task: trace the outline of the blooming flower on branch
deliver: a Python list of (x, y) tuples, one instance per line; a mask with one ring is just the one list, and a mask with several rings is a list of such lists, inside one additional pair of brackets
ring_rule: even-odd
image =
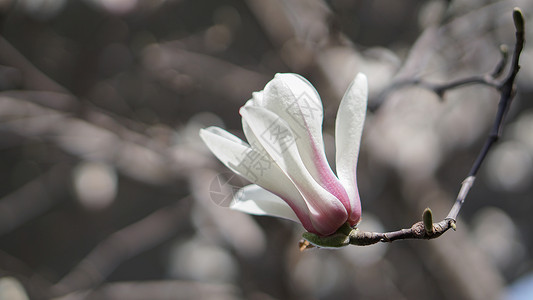
[(361, 219), (361, 207), (356, 178), (356, 169), (361, 137), (367, 104), (367, 80), (364, 74), (358, 74), (347, 90), (340, 104), (336, 120), (336, 160), (337, 176), (331, 169), (326, 158), (322, 133), (323, 111), (321, 99), (314, 87), (304, 78), (295, 74), (277, 74), (265, 87), (263, 91), (253, 93), (253, 97), (240, 109), (244, 134), (248, 143), (217, 127), (209, 127), (200, 131), (201, 138), (218, 159), (234, 172), (254, 183), (241, 189), (235, 196), (230, 207), (251, 214), (276, 216), (300, 222), (308, 232), (321, 236), (331, 235), (346, 223), (354, 227)]

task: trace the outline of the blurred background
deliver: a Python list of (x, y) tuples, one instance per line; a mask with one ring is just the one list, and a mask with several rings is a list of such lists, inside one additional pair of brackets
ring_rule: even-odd
[(520, 6), (527, 18), (526, 38), (533, 41), (532, 1), (476, 1), (222, 0), (2, 0), (0, 10), (0, 299), (499, 299), (533, 299), (533, 228), (530, 224), (533, 205), (533, 47), (526, 43), (517, 82), (517, 93), (501, 139), (489, 155), (460, 214), (456, 231), (430, 241), (402, 241), (365, 247), (349, 247), (336, 251), (316, 249), (300, 252), (297, 245), (304, 228), (288, 221), (247, 215), (226, 209), (234, 189), (246, 184), (217, 161), (198, 138), (198, 129), (214, 124), (243, 137), (238, 108), (278, 72), (296, 72), (310, 80), (321, 94), (325, 109), (324, 136), (328, 157), (334, 158), (334, 116), (343, 93), (358, 71), (368, 74), (370, 89), (370, 111), (367, 115), (358, 170), (359, 187), (363, 208), (362, 229), (388, 232), (408, 227), (420, 220), (424, 207), (431, 207), (437, 220), (445, 217), (492, 124), (499, 94), (490, 87), (472, 85), (446, 92), (442, 98), (417, 86), (395, 88), (395, 83), (420, 78), (436, 84), (492, 72), (500, 59), (499, 44), (514, 46), (513, 6)]

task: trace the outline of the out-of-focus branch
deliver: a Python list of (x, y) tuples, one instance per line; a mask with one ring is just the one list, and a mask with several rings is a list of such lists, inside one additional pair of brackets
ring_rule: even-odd
[[(446, 218), (439, 222), (433, 223), (431, 210), (425, 209), (423, 216), (423, 221), (417, 222), (408, 229), (382, 233), (360, 231), (356, 229), (342, 228), (332, 236), (323, 238), (310, 233), (304, 233), (305, 240), (300, 242), (300, 249), (304, 250), (313, 246), (336, 247), (345, 246), (349, 244), (363, 246), (374, 244), (380, 242), (391, 242), (404, 239), (433, 239), (439, 237), (450, 228), (455, 229), (457, 216), (475, 180), (476, 175), (490, 149), (500, 136), (505, 116), (512, 102), (515, 92), (515, 79), (520, 67), (519, 60), (525, 40), (524, 17), (520, 9), (516, 7), (513, 12), (513, 16), (516, 32), (516, 42), (511, 65), (508, 75), (500, 82), (487, 81), (481, 80), (477, 83), (487, 85), (496, 88), (500, 93), (500, 101), (492, 129), (486, 141), (468, 175), (463, 182), (455, 202)], [(474, 83), (470, 80), (464, 80), (440, 86), (435, 92), (439, 91), (443, 93), (447, 90)], [(489, 78), (498, 73), (501, 68), (500, 63), (494, 73), (487, 75)]]
[[(519, 64), (519, 60), (525, 41), (524, 17), (519, 8), (515, 8), (513, 12), (514, 23), (516, 30), (516, 40), (511, 67), (508, 75), (503, 81), (496, 83), (491, 80), (477, 82), (497, 88), (500, 93), (500, 100), (497, 113), (493, 125), (491, 132), (472, 167), (468, 175), (463, 182), (458, 196), (447, 217), (443, 220), (437, 223), (433, 223), (433, 228), (431, 231), (423, 230), (424, 226), (423, 222), (416, 223), (409, 229), (404, 229), (399, 231), (386, 233), (358, 233), (351, 243), (356, 244), (360, 243), (365, 244), (379, 242), (390, 242), (400, 239), (428, 239), (437, 238), (450, 228), (455, 229), (457, 216), (475, 180), (475, 177), (483, 162), (486, 156), (495, 142), (499, 139), (503, 126), (505, 116), (512, 102), (515, 92), (515, 78), (520, 68)], [(449, 84), (439, 88), (438, 91), (445, 91), (462, 85), (457, 84)], [(463, 85), (471, 83), (470, 81), (464, 80)], [(489, 78), (498, 73), (493, 71)], [(498, 64), (497, 70), (501, 68)]]
[(65, 88), (48, 77), (39, 70), (20, 53), (7, 41), (2, 37), (0, 37), (0, 64), (6, 65), (16, 69), (21, 73), (20, 80), (21, 78), (21, 85), (25, 88), (31, 90), (39, 90), (59, 92), (68, 92)]
[(179, 230), (181, 224), (188, 219), (190, 204), (190, 197), (185, 197), (171, 206), (162, 208), (154, 212), (141, 220), (130, 225), (114, 233), (104, 240), (97, 246), (70, 272), (53, 287), (53, 294), (60, 296), (79, 290), (89, 289), (99, 284), (117, 267), (123, 262), (130, 258), (150, 249), (175, 235)]
[(387, 97), (391, 93), (406, 87), (415, 86), (427, 89), (433, 92), (442, 99), (447, 91), (473, 84), (480, 84), (499, 89), (502, 83), (496, 79), (501, 76), (508, 61), (508, 49), (506, 45), (501, 45), (500, 47), (501, 59), (492, 72), (488, 74), (472, 76), (451, 81), (451, 82), (441, 84), (429, 82), (420, 78), (403, 79), (395, 82), (385, 89), (376, 97), (376, 101), (372, 105), (371, 110), (377, 109)]
[[(206, 163), (201, 154), (189, 152), (184, 149), (180, 152), (179, 146), (172, 148), (146, 136), (125, 128), (115, 120), (95, 111), (92, 118), (97, 119), (104, 126), (99, 126), (57, 110), (43, 107), (25, 100), (24, 94), (13, 97), (0, 95), (0, 104), (3, 108), (0, 114), (0, 128), (25, 137), (38, 137), (52, 142), (65, 151), (82, 159), (100, 161), (112, 164), (124, 174), (141, 181), (153, 184), (165, 184), (176, 179), (183, 179), (186, 173), (185, 169), (194, 168)], [(191, 159), (191, 155), (195, 155), (195, 159)]]
[[(67, 183), (65, 182), (68, 178), (66, 175), (69, 170), (68, 168), (57, 167), (50, 170), (6, 196), (0, 199), (0, 236), (11, 231), (27, 221), (46, 211), (52, 207), (58, 199), (55, 195), (62, 192), (67, 193), (66, 189)], [(66, 191), (57, 191), (61, 189)]]
[(7, 276), (15, 277), (24, 287), (24, 289), (32, 299), (40, 300), (41, 299), (49, 299), (49, 293), (52, 283), (35, 271), (23, 261), (1, 250), (0, 251), (0, 278)]
[(225, 300), (238, 299), (242, 299), (235, 287), (230, 285), (209, 283), (191, 282), (172, 280), (164, 280), (160, 281), (122, 282), (109, 283), (93, 290), (88, 290), (78, 291), (59, 298), (55, 298), (55, 300), (67, 300), (106, 299), (110, 300), (117, 299), (141, 300), (148, 299), (221, 299)]
[(221, 105), (220, 97), (226, 98), (230, 101), (241, 101), (250, 95), (252, 91), (262, 86), (268, 81), (269, 77), (261, 74), (241, 67), (223, 60), (211, 56), (182, 49), (183, 45), (176, 43), (169, 42), (150, 46), (144, 51), (143, 60), (143, 64), (147, 71), (151, 75), (164, 86), (180, 94), (186, 92), (194, 87), (200, 87), (215, 95), (219, 95), (214, 103)]
[(371, 90), (379, 86), (391, 78), (399, 65), (399, 61), (394, 54), (383, 49), (374, 49), (373, 55), (363, 56), (342, 32), (332, 26), (332, 13), (325, 0), (310, 0), (306, 1), (292, 0), (273, 0), (269, 1), (255, 0), (246, 0), (247, 5), (258, 20), (266, 34), (278, 52), (280, 57), (292, 72), (302, 74), (322, 84), (318, 87), (326, 108), (326, 116), (336, 111), (329, 112), (327, 102), (341, 99), (346, 88), (358, 72), (363, 72), (372, 79), (379, 76), (379, 80), (369, 80)]

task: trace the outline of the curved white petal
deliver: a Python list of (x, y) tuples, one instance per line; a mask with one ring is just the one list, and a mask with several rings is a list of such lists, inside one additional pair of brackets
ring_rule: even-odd
[(204, 142), (211, 151), (220, 161), (234, 172), (247, 179), (253, 181), (247, 174), (246, 170), (241, 165), (241, 163), (247, 154), (253, 151), (250, 146), (237, 137), (224, 130), (217, 127), (210, 127), (205, 129), (200, 129), (200, 136)]
[(316, 90), (309, 82), (299, 75), (293, 74), (276, 74), (275, 78), (267, 84), (260, 100), (255, 101), (256, 106), (261, 106), (274, 113), (286, 122), (290, 128), (295, 138), (295, 142), (302, 161), (309, 173), (314, 179), (319, 184), (329, 192), (336, 196), (339, 200), (347, 206), (349, 205), (349, 199), (343, 187), (331, 169), (325, 155), (322, 132), (323, 110), (320, 98)]
[(347, 221), (347, 211), (338, 198), (329, 192), (316, 182), (305, 167), (300, 156), (296, 143), (296, 139), (287, 122), (272, 112), (261, 107), (251, 106), (244, 106), (240, 111), (243, 117), (253, 133), (264, 148), (280, 168), (291, 180), (300, 192), (308, 205), (311, 215), (311, 221), (316, 230), (322, 234), (331, 234), (343, 224)]
[(236, 194), (230, 206), (230, 208), (254, 215), (266, 215), (285, 218), (299, 223), (299, 219), (289, 205), (281, 198), (257, 185), (253, 184), (241, 188)]
[(235, 136), (222, 129), (215, 127), (200, 130), (200, 136), (211, 151), (218, 159), (234, 172), (239, 175), (273, 193), (285, 200), (300, 218), (301, 223), (307, 228), (310, 224), (309, 216), (309, 210), (304, 199), (292, 182), (271, 158), (264, 152), (260, 152), (252, 148)]
[(262, 101), (258, 101), (259, 105), (269, 110), (287, 122), (296, 138), (297, 146), (305, 166), (310, 171), (312, 175), (318, 182), (320, 178), (316, 167), (317, 158), (322, 163), (325, 159), (322, 132), (323, 111), (322, 104), (315, 89), (306, 81), (302, 80), (302, 77), (291, 74), (276, 74), (275, 78), (266, 85), (263, 95)]
[(356, 178), (356, 170), (361, 138), (367, 107), (367, 95), (368, 91), (366, 75), (359, 73), (349, 87), (344, 96), (339, 106), (336, 121), (336, 130), (335, 134), (336, 146), (336, 158), (337, 174), (339, 179), (345, 188), (350, 198), (350, 202), (359, 210), (358, 214), (360, 215), (360, 204)]
[(257, 92), (253, 92), (252, 94), (252, 98), (247, 101), (244, 106), (261, 106), (261, 104), (263, 101), (263, 97), (264, 91), (259, 91)]
[(264, 91), (260, 91), (256, 92), (253, 92), (252, 95), (252, 100), (253, 100), (255, 105), (261, 105), (261, 104), (263, 100)]
[[(264, 94), (281, 92), (280, 96), (287, 96), (294, 97), (297, 99), (304, 95), (309, 98), (308, 100), (313, 102), (312, 105), (322, 111), (322, 103), (319, 94), (310, 82), (300, 75), (292, 73), (277, 73), (274, 77), (265, 87), (263, 91), (253, 93), (254, 99), (257, 100), (257, 105), (267, 108), (274, 103), (271, 102), (277, 99), (267, 98), (263, 98)], [(282, 91), (277, 91), (278, 88), (282, 88)], [(281, 101), (286, 100), (282, 98)], [(271, 89), (275, 89), (272, 92)]]
[(264, 90), (253, 94), (251, 99), (240, 110), (243, 117), (243, 129), (250, 145), (221, 129), (212, 127), (201, 131), (201, 137), (214, 154), (233, 171), (256, 184), (244, 188), (235, 197), (231, 206), (235, 209), (254, 214), (271, 215), (300, 221), (308, 231), (321, 235), (328, 235), (333, 233), (348, 220), (353, 226), (360, 220), (361, 209), (356, 180), (356, 171), (359, 147), (366, 110), (367, 85), (365, 76), (361, 74), (356, 77), (341, 101), (336, 122), (337, 169), (338, 178), (332, 171), (325, 156), (322, 133), (323, 108), (319, 95), (312, 85), (301, 76), (294, 74), (277, 74), (274, 79), (267, 84)]
[(206, 143), (210, 141), (208, 137), (212, 134), (223, 138), (246, 147), (250, 146), (245, 142), (236, 136), (221, 128), (214, 126), (210, 126), (210, 127), (203, 129), (200, 130), (200, 136), (208, 146), (211, 149), (210, 145), (214, 145), (211, 143)]

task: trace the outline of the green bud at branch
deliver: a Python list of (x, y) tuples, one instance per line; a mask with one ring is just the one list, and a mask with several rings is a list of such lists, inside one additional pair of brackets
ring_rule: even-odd
[(430, 208), (426, 208), (423, 213), (423, 221), (425, 230), (427, 235), (431, 235), (434, 233), (433, 228), (433, 221), (432, 212)]

